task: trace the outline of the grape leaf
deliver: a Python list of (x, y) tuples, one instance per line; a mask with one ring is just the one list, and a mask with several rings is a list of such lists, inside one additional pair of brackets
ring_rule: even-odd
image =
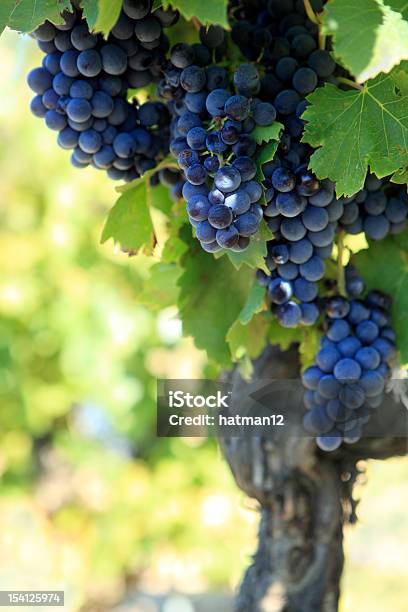
[(268, 126), (261, 126), (257, 125), (251, 134), (251, 137), (254, 138), (258, 145), (262, 145), (264, 143), (268, 143), (275, 140), (278, 145), (279, 140), (283, 127), (281, 123), (275, 121), (274, 123)]
[(244, 325), (248, 324), (254, 315), (260, 312), (266, 308), (265, 301), (265, 288), (260, 285), (256, 280), (251, 289), (246, 302), (242, 310), (239, 315), (238, 320), (240, 322)]
[(138, 297), (138, 301), (153, 310), (159, 310), (176, 304), (178, 296), (179, 290), (177, 283), (182, 272), (181, 268), (173, 264), (156, 263), (151, 267), (149, 277), (144, 281), (142, 290)]
[(249, 268), (244, 267), (236, 272), (226, 257), (217, 260), (203, 251), (197, 241), (192, 236), (187, 227), (181, 236), (188, 246), (188, 251), (181, 260), (184, 270), (178, 282), (180, 293), (178, 306), (183, 324), (183, 331), (186, 336), (192, 336), (197, 347), (206, 351), (209, 358), (217, 362), (220, 366), (227, 367), (231, 365), (231, 356), (226, 337), (229, 330), (238, 317), (246, 302), (249, 290), (253, 281), (253, 276)]
[(408, 364), (408, 255), (405, 249), (400, 246), (399, 241), (392, 237), (388, 237), (385, 241), (370, 243), (370, 248), (359, 252), (355, 257), (354, 261), (368, 288), (383, 291), (390, 295), (393, 299), (392, 315), (393, 319), (393, 325), (397, 335), (397, 346), (401, 356), (402, 364)]
[(151, 189), (146, 180), (122, 194), (110, 212), (102, 233), (101, 244), (111, 238), (124, 250), (128, 252), (138, 252), (141, 250), (147, 254), (152, 254), (155, 244), (154, 230), (150, 212), (150, 205), (149, 190)]
[(402, 63), (402, 69), (396, 68), (388, 75), (382, 75), (364, 85), (361, 90), (342, 90), (329, 83), (318, 89), (307, 98), (310, 104), (302, 116), (306, 123), (303, 140), (317, 149), (311, 157), (310, 166), (319, 178), (329, 178), (338, 184), (336, 188), (338, 196), (355, 194), (363, 186), (368, 167), (379, 177), (384, 177), (408, 165), (408, 75), (403, 69), (408, 64)]
[(268, 336), (271, 344), (280, 346), (281, 350), (286, 350), (294, 343), (301, 343), (303, 336), (303, 330), (300, 328), (286, 328), (280, 325), (276, 318), (273, 317), (270, 321), (269, 325)]
[(248, 295), (246, 302), (237, 319), (230, 328), (227, 334), (227, 338), (232, 356), (234, 360), (241, 360), (244, 358), (256, 359), (267, 344), (267, 333), (269, 322), (262, 311), (266, 310), (265, 295), (265, 288), (261, 286), (255, 281)]
[(171, 231), (168, 239), (163, 249), (161, 257), (161, 261), (164, 263), (177, 263), (182, 255), (184, 255), (188, 249), (188, 248), (184, 241), (180, 238), (179, 233), (175, 234), (173, 229), (176, 225), (176, 223), (171, 225)]
[(375, 77), (381, 72), (388, 72), (401, 61), (408, 58), (408, 21), (406, 21), (408, 6), (405, 0), (360, 0), (356, 2), (352, 0), (332, 0), (326, 7), (324, 22), (324, 32), (333, 36), (335, 55), (346, 68), (356, 77), (357, 81), (362, 82)]
[(59, 24), (64, 23), (60, 13), (66, 10), (72, 10), (70, 0), (1, 0), (0, 5), (0, 35), (6, 26), (21, 32), (31, 32), (48, 19), (54, 23)]
[(302, 335), (299, 346), (299, 355), (302, 369), (306, 369), (308, 367), (313, 365), (315, 361), (315, 357), (319, 349), (320, 343), (321, 334), (316, 327), (305, 327), (301, 329)]
[(399, 169), (397, 172), (396, 171), (393, 175), (390, 180), (394, 183), (399, 184), (408, 184), (408, 167), (407, 167)]
[(261, 166), (273, 160), (276, 152), (279, 145), (279, 140), (269, 142), (263, 146), (259, 153), (257, 157), (257, 161)]
[(91, 30), (97, 32), (101, 32), (105, 35), (108, 35), (118, 20), (122, 6), (122, 0), (83, 0), (83, 11), (86, 19)]
[(247, 357), (251, 359), (257, 358), (265, 347), (267, 343), (267, 339), (268, 319), (262, 314), (257, 314), (245, 325), (238, 320), (232, 325), (227, 334), (227, 339), (233, 360), (237, 361)]
[(227, 0), (205, 0), (204, 2), (201, 0), (163, 0), (163, 4), (164, 8), (171, 6), (176, 9), (188, 20), (195, 16), (203, 25), (214, 24), (218, 24), (222, 26), (226, 29), (229, 29), (229, 25), (227, 15)]
[(263, 220), (261, 223), (259, 230), (255, 236), (251, 237), (249, 246), (245, 251), (239, 252), (227, 251), (227, 255), (234, 267), (238, 270), (244, 265), (248, 266), (253, 269), (262, 268), (264, 267), (264, 259), (267, 254), (267, 249), (266, 242), (272, 238), (272, 234)]
[(170, 196), (170, 191), (164, 184), (160, 184), (152, 186), (150, 193), (150, 205), (159, 210), (167, 216), (170, 216), (174, 203)]
[[(262, 167), (265, 164), (273, 160), (279, 145), (279, 141), (273, 141), (266, 143), (263, 147), (262, 146), (255, 159), (257, 169), (256, 178), (259, 182), (264, 182), (265, 176)], [(265, 193), (261, 196), (260, 204), (266, 204)]]
[(174, 159), (170, 155), (163, 160), (154, 168), (145, 172), (142, 176), (130, 182), (123, 185), (118, 186), (116, 189), (119, 193), (123, 193), (127, 191), (132, 190), (136, 186), (142, 183), (147, 179), (154, 175), (162, 169), (167, 168), (171, 168), (176, 170), (180, 170), (178, 166)]

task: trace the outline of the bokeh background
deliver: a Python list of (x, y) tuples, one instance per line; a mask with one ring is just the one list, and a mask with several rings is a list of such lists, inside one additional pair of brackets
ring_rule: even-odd
[[(200, 377), (207, 367), (205, 355), (184, 338), (175, 307), (161, 309), (143, 301), (143, 288), (154, 260), (141, 256), (130, 258), (114, 251), (112, 242), (100, 247), (99, 240), (106, 213), (116, 200), (114, 185), (100, 172), (90, 169), (80, 171), (70, 167), (69, 154), (57, 148), (54, 134), (29, 113), (30, 93), (24, 79), (27, 72), (42, 59), (32, 39), (7, 31), (0, 40), (0, 520), (0, 589), (65, 589), (67, 611), (200, 612), (229, 612), (233, 593), (255, 547), (258, 518), (256, 504), (239, 493), (214, 441), (155, 438), (155, 378)], [(346, 530), (346, 568), (343, 583), (342, 612), (406, 612), (408, 596), (408, 464), (404, 459), (371, 463), (358, 487), (360, 524)]]

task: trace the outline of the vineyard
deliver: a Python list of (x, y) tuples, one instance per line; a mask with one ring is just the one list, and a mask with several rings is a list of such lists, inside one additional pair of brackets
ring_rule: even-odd
[[(406, 365), (408, 361), (407, 292), (408, 170), (408, 11), (399, 0), (328, 1), (312, 0), (210, 0), (206, 1), (97, 0), (36, 2), (12, 0), (0, 8), (0, 27), (31, 35), (41, 54), (41, 62), (25, 76), (32, 94), (31, 111), (43, 130), (55, 132), (55, 143), (82, 183), (96, 170), (102, 185), (112, 184), (116, 193), (99, 238), (93, 231), (87, 240), (98, 241), (111, 253), (127, 255), (139, 268), (132, 299), (152, 313), (176, 307), (183, 333), (205, 357), (206, 365), (198, 375), (215, 380), (227, 374), (244, 399), (253, 379), (302, 379), (303, 413), (284, 439), (220, 437), (220, 445), (238, 486), (262, 507), (257, 554), (242, 583), (235, 609), (240, 612), (329, 612), (338, 610), (343, 562), (342, 525), (356, 521), (356, 500), (352, 490), (360, 475), (360, 461), (406, 455)], [(149, 397), (150, 412), (143, 435), (136, 436), (147, 457), (155, 402)]]

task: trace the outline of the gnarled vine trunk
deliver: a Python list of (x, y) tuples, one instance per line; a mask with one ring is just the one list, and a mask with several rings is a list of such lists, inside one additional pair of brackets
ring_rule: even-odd
[[(261, 506), (261, 517), (258, 536), (258, 548), (243, 580), (236, 602), (236, 612), (337, 612), (340, 593), (340, 582), (344, 561), (342, 544), (344, 522), (355, 520), (352, 492), (359, 460), (372, 458), (381, 459), (408, 453), (407, 439), (386, 437), (365, 439), (353, 446), (345, 446), (333, 453), (321, 453), (312, 440), (299, 435), (298, 425), (294, 426), (290, 436), (281, 437), (221, 438), (221, 446), (238, 486), (250, 496), (256, 498)], [(283, 353), (276, 347), (269, 347), (254, 364), (254, 378), (295, 378), (299, 376), (298, 352), (296, 346)], [(235, 370), (229, 377), (234, 387), (234, 407), (249, 396), (245, 391), (247, 384)], [(393, 418), (392, 409), (389, 415), (390, 423)], [(401, 409), (395, 404), (395, 411)]]

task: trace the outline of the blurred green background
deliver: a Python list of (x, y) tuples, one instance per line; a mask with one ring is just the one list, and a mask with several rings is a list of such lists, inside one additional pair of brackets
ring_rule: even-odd
[[(206, 366), (205, 356), (183, 337), (176, 309), (153, 310), (142, 305), (140, 295), (154, 260), (115, 253), (112, 244), (98, 245), (104, 219), (116, 196), (113, 184), (100, 171), (71, 169), (68, 153), (57, 148), (55, 135), (29, 113), (30, 93), (24, 79), (28, 70), (42, 59), (32, 39), (7, 32), (0, 40), (0, 324), (0, 589), (60, 589), (66, 592), (66, 609), (74, 611), (129, 610), (143, 612), (229, 611), (231, 596), (255, 548), (257, 521), (256, 504), (238, 492), (213, 440), (158, 440), (155, 436), (155, 377), (199, 377)], [(358, 487), (360, 524), (346, 532), (346, 569), (343, 584), (342, 612), (406, 612), (408, 596), (408, 520), (405, 510), (408, 499), (408, 465), (403, 459), (368, 465), (367, 482)]]

